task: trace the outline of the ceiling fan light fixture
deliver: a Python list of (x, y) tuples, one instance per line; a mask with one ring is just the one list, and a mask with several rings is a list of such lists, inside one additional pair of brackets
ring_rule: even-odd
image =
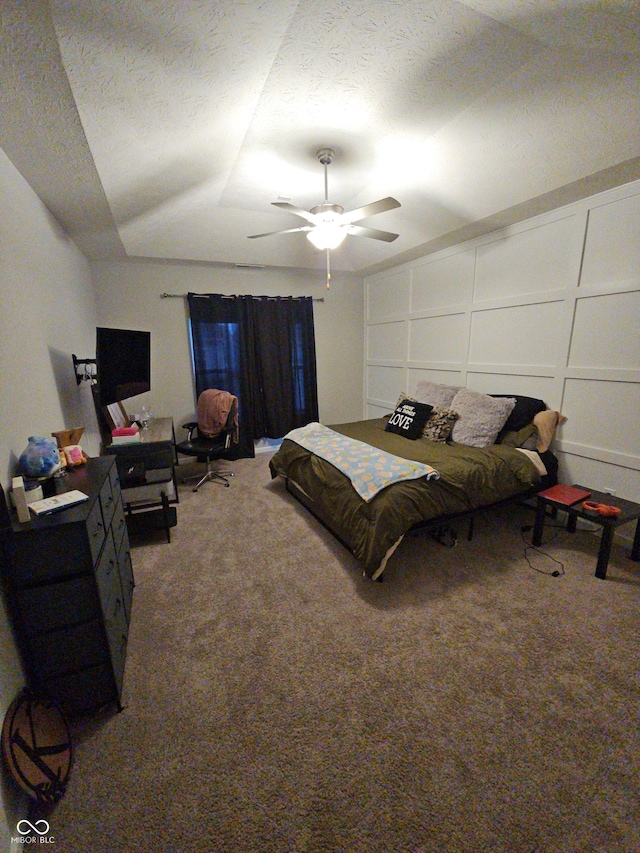
[(321, 223), (307, 233), (307, 237), (312, 244), (319, 250), (330, 250), (338, 248), (347, 236), (348, 228), (334, 223)]
[(282, 197), (272, 204), (282, 210), (286, 210), (305, 220), (308, 224), (299, 227), (253, 235), (249, 235), (251, 239), (295, 232), (306, 232), (307, 237), (315, 248), (326, 252), (327, 270), (327, 288), (330, 287), (331, 274), (330, 265), (330, 251), (339, 247), (349, 234), (391, 242), (400, 235), (357, 225), (360, 221), (369, 217), (402, 206), (395, 198), (387, 197), (345, 213), (343, 207), (328, 201), (328, 167), (333, 161), (336, 152), (330, 148), (320, 148), (315, 155), (324, 168), (325, 201), (308, 211), (297, 207)]

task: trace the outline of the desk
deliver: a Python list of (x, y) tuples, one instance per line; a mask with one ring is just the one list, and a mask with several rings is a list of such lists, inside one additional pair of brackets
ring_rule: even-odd
[(164, 529), (170, 542), (170, 528), (177, 524), (177, 513), (175, 507), (169, 505), (179, 503), (175, 469), (176, 460), (175, 437), (172, 418), (154, 418), (149, 421), (146, 429), (140, 429), (140, 442), (110, 444), (104, 452), (116, 456), (118, 470), (126, 512), (127, 525), (131, 534), (143, 529)]
[(633, 520), (637, 520), (636, 529), (630, 556), (632, 560), (640, 561), (640, 504), (620, 498), (582, 486), (577, 486), (592, 492), (589, 500), (618, 507), (621, 511), (620, 515), (613, 517), (607, 517), (587, 512), (582, 509), (582, 500), (570, 507), (547, 498), (537, 495), (537, 507), (532, 542), (533, 546), (540, 546), (547, 506), (568, 512), (567, 530), (573, 533), (576, 529), (577, 519), (581, 518), (602, 526), (603, 530), (595, 574), (598, 579), (605, 579), (615, 530), (618, 527)]

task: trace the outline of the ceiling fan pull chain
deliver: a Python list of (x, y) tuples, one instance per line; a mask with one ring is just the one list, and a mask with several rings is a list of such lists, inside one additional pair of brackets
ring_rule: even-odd
[(330, 250), (328, 249), (326, 250), (327, 262), (327, 282), (326, 287), (328, 291), (330, 288), (330, 281), (331, 277), (330, 270)]

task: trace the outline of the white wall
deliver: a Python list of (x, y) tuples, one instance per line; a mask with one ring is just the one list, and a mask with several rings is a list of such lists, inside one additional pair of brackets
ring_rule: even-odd
[(361, 365), (363, 360), (363, 290), (362, 279), (337, 273), (332, 277), (331, 289), (327, 291), (320, 274), (282, 269), (242, 269), (171, 263), (130, 261), (121, 263), (103, 262), (91, 264), (101, 325), (151, 331), (152, 353), (152, 391), (127, 404), (129, 408), (147, 400), (154, 414), (173, 417), (176, 427), (193, 418), (195, 403), (187, 320), (188, 308), (185, 298), (160, 298), (163, 293), (183, 294), (189, 292), (234, 294), (311, 296), (325, 300), (314, 304), (320, 420), (327, 424), (359, 419), (363, 406)]
[(365, 281), (365, 416), (378, 417), (394, 406), (400, 389), (412, 393), (420, 379), (466, 386), (485, 393), (512, 393), (538, 397), (568, 417), (555, 442), (564, 482), (578, 482), (597, 489), (613, 488), (619, 496), (640, 502), (640, 182), (635, 182), (492, 234), (371, 277)]
[[(96, 309), (87, 262), (61, 230), (0, 149), (0, 390), (1, 412), (0, 447), (0, 479), (7, 494), (18, 457), (31, 435), (49, 436), (53, 431), (85, 425), (88, 429), (81, 442), (91, 455), (98, 452), (97, 427), (88, 389), (79, 388), (75, 383), (71, 352), (83, 355), (86, 348), (95, 346)], [(0, 597), (0, 718), (4, 719), (7, 708), (23, 684), (23, 677), (3, 601)], [(26, 816), (25, 805), (3, 778), (0, 794), (0, 849), (8, 851), (18, 818)]]

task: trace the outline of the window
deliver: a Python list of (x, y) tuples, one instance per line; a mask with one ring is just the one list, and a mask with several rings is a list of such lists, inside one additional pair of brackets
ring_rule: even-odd
[(292, 429), (318, 419), (316, 361), (312, 298), (205, 295), (189, 294), (190, 329), (197, 397), (206, 388), (218, 388), (229, 391), (239, 398), (240, 443), (248, 452), (241, 455), (253, 455), (253, 441), (262, 438), (279, 439)]
[[(202, 390), (206, 388), (216, 388), (229, 390), (240, 387), (240, 350), (239, 346), (240, 332), (238, 323), (228, 323), (204, 322), (197, 324), (198, 345), (197, 349), (200, 354), (197, 370)], [(190, 319), (189, 326), (191, 338), (192, 358), (195, 372), (195, 351), (193, 334), (193, 324)]]

